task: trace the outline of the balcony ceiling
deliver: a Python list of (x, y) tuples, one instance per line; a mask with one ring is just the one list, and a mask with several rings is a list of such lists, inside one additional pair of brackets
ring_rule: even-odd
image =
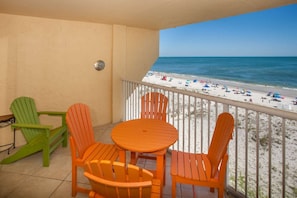
[(20, 15), (70, 20), (82, 21), (100, 23), (124, 25), (135, 27), (159, 30), (216, 19), (237, 15), (250, 12), (256, 11), (297, 3), (297, 0), (0, 0), (0, 13), (4, 13)]

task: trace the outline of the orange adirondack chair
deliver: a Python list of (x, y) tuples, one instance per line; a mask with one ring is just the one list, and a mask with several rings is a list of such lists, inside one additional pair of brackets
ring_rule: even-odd
[(223, 198), (225, 183), (225, 178), (227, 162), (228, 160), (227, 147), (232, 136), (234, 127), (234, 120), (231, 114), (225, 112), (220, 114), (217, 120), (216, 125), (210, 146), (207, 154), (200, 153), (200, 154), (193, 153), (189, 153), (178, 151), (173, 150), (172, 153), (171, 166), (172, 188), (172, 197), (176, 197), (176, 183), (182, 183), (210, 187), (213, 193), (214, 188), (218, 188), (218, 197)]
[(123, 163), (119, 162), (113, 162), (106, 160), (95, 160), (86, 163), (85, 167), (85, 171), (84, 175), (88, 178), (90, 183), (92, 187), (92, 191), (89, 193), (89, 197), (92, 198), (98, 197), (103, 198), (103, 197), (108, 198), (156, 198), (160, 197), (160, 181), (153, 178), (153, 174), (145, 169), (140, 169), (139, 167), (129, 164), (127, 166)]
[(166, 113), (167, 109), (168, 99), (166, 96), (161, 93), (155, 92), (150, 92), (141, 97), (141, 118), (148, 119), (157, 119), (161, 120), (166, 121)]
[(90, 111), (87, 105), (78, 103), (71, 106), (68, 110), (66, 114), (66, 119), (67, 125), (69, 129), (70, 135), (69, 139), (70, 141), (72, 160), (72, 196), (76, 196), (77, 192), (89, 193), (90, 189), (86, 189), (78, 186), (77, 183), (77, 167), (83, 167), (86, 161), (90, 161), (95, 159), (99, 159), (116, 160), (118, 157), (118, 152), (115, 145), (111, 144), (106, 144), (99, 142), (95, 142), (93, 127), (91, 121)]
[[(168, 102), (168, 98), (163, 94), (158, 92), (149, 92), (141, 97), (141, 119), (155, 119), (162, 120), (166, 123), (166, 115)], [(156, 156), (155, 156), (151, 154), (139, 153), (137, 154), (133, 152), (131, 154), (131, 162), (136, 161), (137, 163), (137, 159), (140, 158), (155, 160), (156, 160)]]

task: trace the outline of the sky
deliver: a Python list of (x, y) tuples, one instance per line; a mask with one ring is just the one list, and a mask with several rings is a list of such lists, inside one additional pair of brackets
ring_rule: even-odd
[(168, 29), (160, 31), (160, 57), (181, 56), (297, 56), (297, 4), (241, 15), (215, 20)]

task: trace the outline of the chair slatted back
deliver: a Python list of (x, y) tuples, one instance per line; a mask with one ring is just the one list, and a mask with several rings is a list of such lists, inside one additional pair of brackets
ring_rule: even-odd
[(157, 119), (161, 120), (166, 121), (166, 113), (167, 109), (168, 99), (166, 96), (161, 93), (155, 92), (150, 92), (141, 97), (141, 118), (152, 119)]
[(82, 158), (85, 151), (91, 145), (95, 143), (94, 131), (92, 126), (91, 119), (90, 111), (88, 106), (84, 104), (80, 103), (76, 103), (69, 108), (66, 114), (66, 120), (70, 133), (70, 134), (73, 139), (78, 152), (79, 157)]
[(151, 193), (153, 174), (146, 170), (141, 169), (136, 166), (128, 164), (127, 167), (124, 163), (118, 162), (112, 162), (108, 160), (94, 160), (88, 163), (87, 161), (85, 168), (86, 172), (84, 174), (89, 180), (92, 187), (92, 190), (94, 193), (107, 198), (135, 198), (142, 197), (144, 198), (151, 197)]
[[(29, 124), (40, 124), (40, 122), (35, 103), (34, 99), (28, 97), (22, 96), (23, 97), (16, 98), (12, 103), (10, 107), (11, 112), (15, 115), (16, 123)], [(21, 130), (24, 136), (26, 141), (29, 142), (35, 137), (40, 135), (42, 133), (40, 133), (34, 129), (22, 128)]]
[(228, 144), (229, 144), (230, 139), (232, 139), (232, 135), (234, 127), (234, 120), (232, 115), (226, 112), (222, 113), (218, 117), (213, 135), (210, 146), (208, 152), (208, 157), (212, 165), (212, 176), (214, 177), (218, 170), (218, 168), (223, 158), (226, 153)]

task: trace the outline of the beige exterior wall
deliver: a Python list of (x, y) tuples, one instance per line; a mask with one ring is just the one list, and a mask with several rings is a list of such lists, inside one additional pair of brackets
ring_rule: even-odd
[(122, 90), (121, 79), (125, 79), (136, 80), (140, 81), (151, 67), (158, 57), (159, 55), (159, 31), (150, 31), (143, 29), (134, 28), (122, 26), (114, 26), (113, 53), (113, 69), (112, 73), (113, 79), (112, 81), (113, 85), (113, 101), (112, 110), (113, 114), (112, 121), (115, 122), (119, 121), (122, 118), (123, 112), (122, 104), (123, 100), (121, 96)]
[[(9, 106), (13, 99), (19, 96), (29, 96), (35, 99), (38, 110), (51, 110), (66, 111), (71, 104), (78, 102), (86, 103), (91, 107), (93, 126), (120, 121), (122, 116), (121, 78), (140, 80), (156, 60), (159, 54), (159, 31), (134, 28), (119, 25), (101, 24), (20, 16), (0, 14), (0, 88), (1, 92), (0, 105), (0, 115), (9, 114)], [(94, 62), (100, 59), (105, 61), (105, 69), (101, 71), (96, 71), (93, 66)], [(0, 139), (6, 141), (7, 137), (1, 131), (9, 129), (0, 129)], [(53, 121), (43, 118), (45, 123)]]

